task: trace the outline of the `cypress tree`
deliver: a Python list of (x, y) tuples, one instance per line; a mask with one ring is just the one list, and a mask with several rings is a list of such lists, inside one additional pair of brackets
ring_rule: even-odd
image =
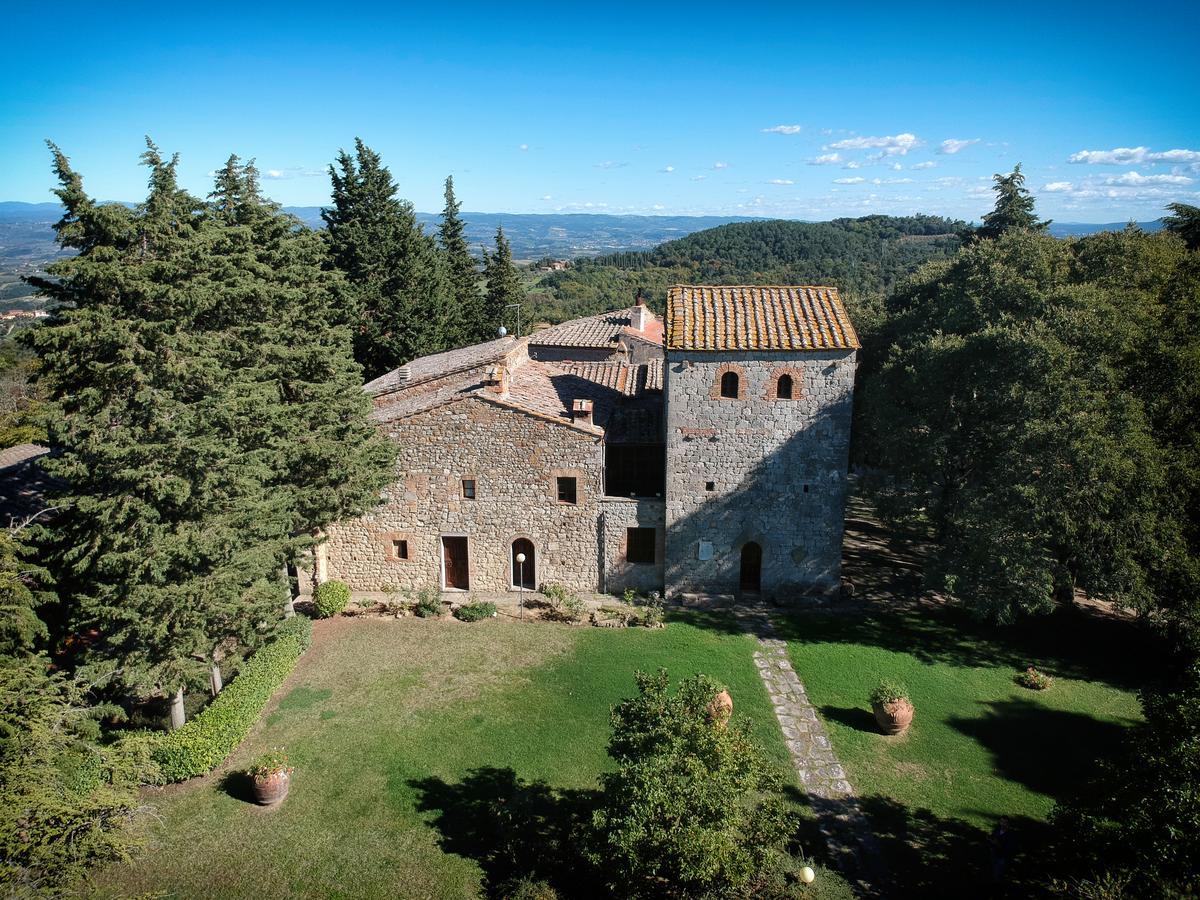
[(484, 317), (488, 326), (488, 337), (495, 337), (496, 330), (509, 314), (507, 308), (509, 304), (521, 302), (525, 299), (525, 293), (518, 273), (514, 265), (510, 247), (501, 227), (497, 229), (494, 254), (485, 254), (485, 266), (484, 275), (486, 282)]
[(370, 379), (419, 356), (446, 349), (446, 278), (434, 240), (418, 225), (412, 203), (397, 197), (397, 185), (377, 154), (356, 138), (354, 156), (342, 150), (330, 170), (333, 206), (322, 213), (327, 226), (330, 261), (345, 277), (339, 299), (340, 315), (353, 326), (355, 356)]
[(994, 239), (1010, 230), (1023, 229), (1043, 233), (1050, 224), (1049, 220), (1041, 221), (1036, 218), (1034, 198), (1025, 187), (1025, 178), (1018, 163), (1009, 175), (994, 174), (996, 201), (994, 209), (983, 217), (981, 227), (975, 230), (973, 237), (980, 239)]
[(366, 420), (370, 405), (351, 355), (347, 325), (331, 321), (330, 297), (339, 276), (323, 269), (324, 240), (259, 197), (255, 167), (230, 157), (207, 204), (177, 188), (174, 167), (151, 144), (144, 158), (151, 171), (149, 197), (137, 210), (94, 204), (62, 153), (53, 148), (66, 214), (58, 227), (60, 242), (81, 252), (58, 263), (37, 287), (60, 303), (48, 325), (31, 332), (50, 400), (50, 439), (60, 453), (45, 466), (64, 481), (49, 563), (65, 595), (73, 597), (73, 627), (96, 631), (85, 657), (86, 674), (115, 675), (135, 695), (161, 692), (174, 698), (173, 724), (181, 724), (183, 689), (207, 683), (222, 654), (250, 649), (269, 635), (288, 596), (281, 567), (309, 544), (315, 526), (366, 509), (390, 475), (388, 447)]
[(456, 200), (452, 177), (447, 177), (445, 183), (445, 204), (439, 229), (439, 243), (445, 258), (450, 306), (447, 334), (449, 346), (462, 346), (490, 339), (494, 333), (486, 321), (483, 298), (479, 288), (476, 264), (470, 253), (465, 236), (465, 224), (459, 215), (461, 204)]

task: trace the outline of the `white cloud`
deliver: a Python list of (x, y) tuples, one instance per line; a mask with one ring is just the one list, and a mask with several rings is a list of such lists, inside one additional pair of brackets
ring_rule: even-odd
[(658, 211), (665, 209), (665, 206), (662, 204), (653, 204), (652, 209)]
[(895, 163), (890, 167), (894, 171), (900, 171), (903, 169), (903, 165), (900, 163)]
[(914, 179), (908, 178), (892, 178), (886, 179), (874, 178), (871, 183), (875, 185), (894, 184), (903, 184), (912, 183)]
[(839, 164), (843, 161), (841, 156), (837, 152), (833, 153), (820, 155), (809, 161), (809, 165), (830, 165)]
[(529, 150), (529, 146), (527, 143), (523, 143), (519, 145), (519, 150), (523, 151), (527, 151)]
[(552, 195), (548, 194), (544, 195), (540, 198), (544, 201), (549, 201), (553, 199)]
[(823, 149), (828, 150), (848, 150), (879, 149), (885, 156), (904, 155), (922, 144), (917, 136), (911, 133), (903, 133), (892, 136), (869, 137), (865, 136), (849, 138), (826, 145)]
[(909, 166), (911, 170), (927, 170), (936, 167), (937, 163), (935, 161), (929, 160)]
[(715, 170), (720, 170), (729, 168), (728, 162), (718, 161), (713, 164), (712, 168)]
[(1065, 193), (1073, 190), (1073, 186), (1071, 182), (1063, 181), (1057, 181), (1045, 184), (1042, 189), (1043, 192), (1052, 193)]
[(271, 180), (284, 180), (293, 178), (316, 177), (327, 174), (325, 170), (316, 168), (298, 167), (291, 167), (280, 169), (268, 169), (263, 172), (262, 177)]
[(1108, 185), (1131, 186), (1141, 186), (1157, 184), (1184, 185), (1191, 184), (1193, 179), (1187, 176), (1162, 174), (1156, 175), (1143, 175), (1135, 171), (1130, 171), (1122, 175), (1106, 179), (1104, 183)]
[(691, 177), (690, 181), (696, 181), (696, 182), (705, 180), (708, 177), (705, 175), (696, 175)]
[(770, 179), (767, 183), (774, 185), (793, 185), (794, 181), (790, 179)]
[(629, 164), (626, 162), (618, 162), (610, 160), (607, 160), (603, 162), (595, 164), (595, 167), (606, 170), (614, 169), (624, 167)]
[(967, 147), (980, 142), (981, 138), (973, 139), (947, 139), (941, 142), (938, 148), (937, 153), (951, 155), (959, 152)]
[(760, 129), (765, 133), (774, 133), (788, 135), (798, 134), (802, 129), (801, 125), (777, 125), (776, 126)]
[(668, 165), (658, 171), (665, 173), (671, 173), (675, 171), (675, 167), (672, 165)]
[(861, 164), (856, 161), (848, 161), (842, 168), (852, 170), (861, 168)]
[(855, 177), (850, 177), (834, 179), (833, 183), (846, 185), (863, 183), (867, 180), (859, 175)]
[(1187, 149), (1174, 149), (1166, 151), (1155, 152), (1144, 146), (1130, 148), (1125, 147), (1108, 150), (1083, 150), (1071, 155), (1067, 161), (1074, 163), (1124, 165), (1135, 164), (1150, 164), (1162, 162), (1177, 163), (1191, 163), (1200, 162), (1200, 151)]

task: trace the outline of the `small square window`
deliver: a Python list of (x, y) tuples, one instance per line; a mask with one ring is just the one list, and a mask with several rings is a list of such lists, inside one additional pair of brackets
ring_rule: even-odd
[(473, 479), (462, 479), (462, 498), (472, 500), (476, 499), (476, 481)]
[(652, 528), (627, 528), (627, 547), (626, 558), (629, 563), (655, 563), (656, 530)]
[(710, 492), (715, 491), (715, 481), (707, 481), (705, 485), (706, 491)]
[(406, 539), (393, 539), (392, 546), (393, 558), (399, 560), (406, 560), (409, 558), (408, 543)]
[(577, 504), (577, 481), (576, 477), (556, 477), (557, 499), (559, 503), (573, 504)]

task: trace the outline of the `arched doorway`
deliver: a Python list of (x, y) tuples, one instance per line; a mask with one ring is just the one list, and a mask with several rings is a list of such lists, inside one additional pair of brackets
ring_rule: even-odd
[[(536, 555), (533, 543), (525, 538), (518, 538), (511, 543), (511, 567), (512, 573), (511, 584), (514, 589), (523, 588), (531, 591), (536, 589)], [(524, 554), (524, 563), (518, 562), (518, 554)]]
[(761, 584), (762, 550), (760, 545), (755, 542), (748, 542), (743, 545), (741, 553), (740, 574), (739, 586), (743, 591), (759, 591)]

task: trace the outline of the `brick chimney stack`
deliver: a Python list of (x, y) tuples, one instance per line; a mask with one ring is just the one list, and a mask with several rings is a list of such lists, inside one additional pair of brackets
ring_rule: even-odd
[(489, 370), (488, 375), (487, 384), (492, 391), (502, 396), (508, 395), (508, 382), (509, 374), (507, 366), (501, 365), (499, 366), (494, 366)]
[(572, 415), (572, 421), (577, 424), (588, 425), (593, 425), (593, 400), (578, 399), (573, 402)]
[(649, 313), (644, 297), (640, 289), (639, 289), (631, 317), (631, 327), (635, 330), (641, 332), (645, 331)]

